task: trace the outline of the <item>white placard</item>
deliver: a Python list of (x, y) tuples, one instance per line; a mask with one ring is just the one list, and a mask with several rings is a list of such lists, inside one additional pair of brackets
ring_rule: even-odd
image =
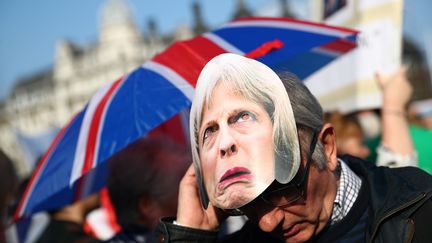
[(318, 98), (322, 104), (325, 110), (339, 110), (343, 112), (349, 112), (362, 109), (376, 108), (381, 106), (381, 94), (375, 79), (375, 73), (380, 72), (387, 74), (396, 70), (401, 64), (402, 36), (402, 12), (403, 0), (381, 0), (373, 1), (348, 0), (339, 9), (331, 14), (324, 22), (328, 24), (356, 29), (362, 31), (358, 38), (358, 47), (354, 50), (340, 58), (334, 61), (305, 80), (306, 84)]

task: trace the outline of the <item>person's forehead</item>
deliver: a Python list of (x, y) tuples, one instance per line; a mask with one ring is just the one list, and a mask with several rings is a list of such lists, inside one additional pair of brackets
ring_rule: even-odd
[(206, 101), (208, 101), (208, 107), (209, 107), (213, 104), (215, 100), (223, 100), (228, 97), (230, 98), (241, 99), (247, 100), (246, 98), (238, 88), (233, 83), (227, 82), (218, 82), (213, 88), (210, 93)]
[(204, 102), (201, 117), (202, 125), (207, 120), (216, 119), (225, 115), (232, 113), (233, 111), (245, 109), (252, 109), (256, 111), (264, 111), (264, 109), (261, 105), (250, 99), (241, 94), (241, 92), (229, 88), (224, 87), (220, 88), (215, 88), (212, 93), (209, 100)]

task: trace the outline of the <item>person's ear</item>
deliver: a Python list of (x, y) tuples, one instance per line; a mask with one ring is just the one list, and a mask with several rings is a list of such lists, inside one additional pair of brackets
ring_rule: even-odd
[(160, 211), (160, 206), (154, 198), (147, 196), (141, 196), (138, 202), (138, 208), (140, 213), (141, 223), (147, 227), (151, 229), (155, 228), (161, 214)]
[(150, 198), (146, 196), (141, 196), (138, 202), (138, 208), (142, 218), (146, 218), (153, 213), (154, 209), (153, 204), (154, 206), (153, 200)]
[(327, 167), (330, 171), (334, 172), (336, 168), (338, 163), (337, 160), (336, 136), (334, 128), (330, 123), (326, 123), (322, 128), (319, 134), (319, 139), (322, 143), (324, 151), (325, 156), (326, 154), (327, 162)]

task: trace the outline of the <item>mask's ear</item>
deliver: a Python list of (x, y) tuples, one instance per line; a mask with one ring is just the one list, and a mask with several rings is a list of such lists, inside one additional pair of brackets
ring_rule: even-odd
[(322, 128), (319, 134), (319, 139), (322, 143), (324, 149), (324, 153), (327, 159), (327, 167), (330, 171), (334, 172), (336, 168), (338, 163), (337, 160), (336, 136), (334, 128), (330, 123), (326, 123)]

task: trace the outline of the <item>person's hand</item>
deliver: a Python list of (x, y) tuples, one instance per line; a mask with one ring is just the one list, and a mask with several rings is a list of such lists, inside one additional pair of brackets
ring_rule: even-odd
[(390, 75), (383, 75), (378, 73), (376, 76), (379, 85), (383, 93), (383, 109), (390, 109), (400, 111), (404, 111), (406, 105), (410, 99), (412, 94), (412, 87), (406, 77), (406, 67), (400, 67), (399, 69)]
[(210, 204), (206, 211), (203, 207), (200, 200), (199, 191), (197, 183), (197, 179), (195, 175), (195, 171), (193, 165), (191, 165), (182, 179), (180, 183), (177, 216), (176, 220), (178, 224), (183, 226), (200, 229), (207, 230), (216, 230), (219, 226), (222, 221), (226, 219), (227, 215), (226, 215), (219, 209), (215, 207)]

